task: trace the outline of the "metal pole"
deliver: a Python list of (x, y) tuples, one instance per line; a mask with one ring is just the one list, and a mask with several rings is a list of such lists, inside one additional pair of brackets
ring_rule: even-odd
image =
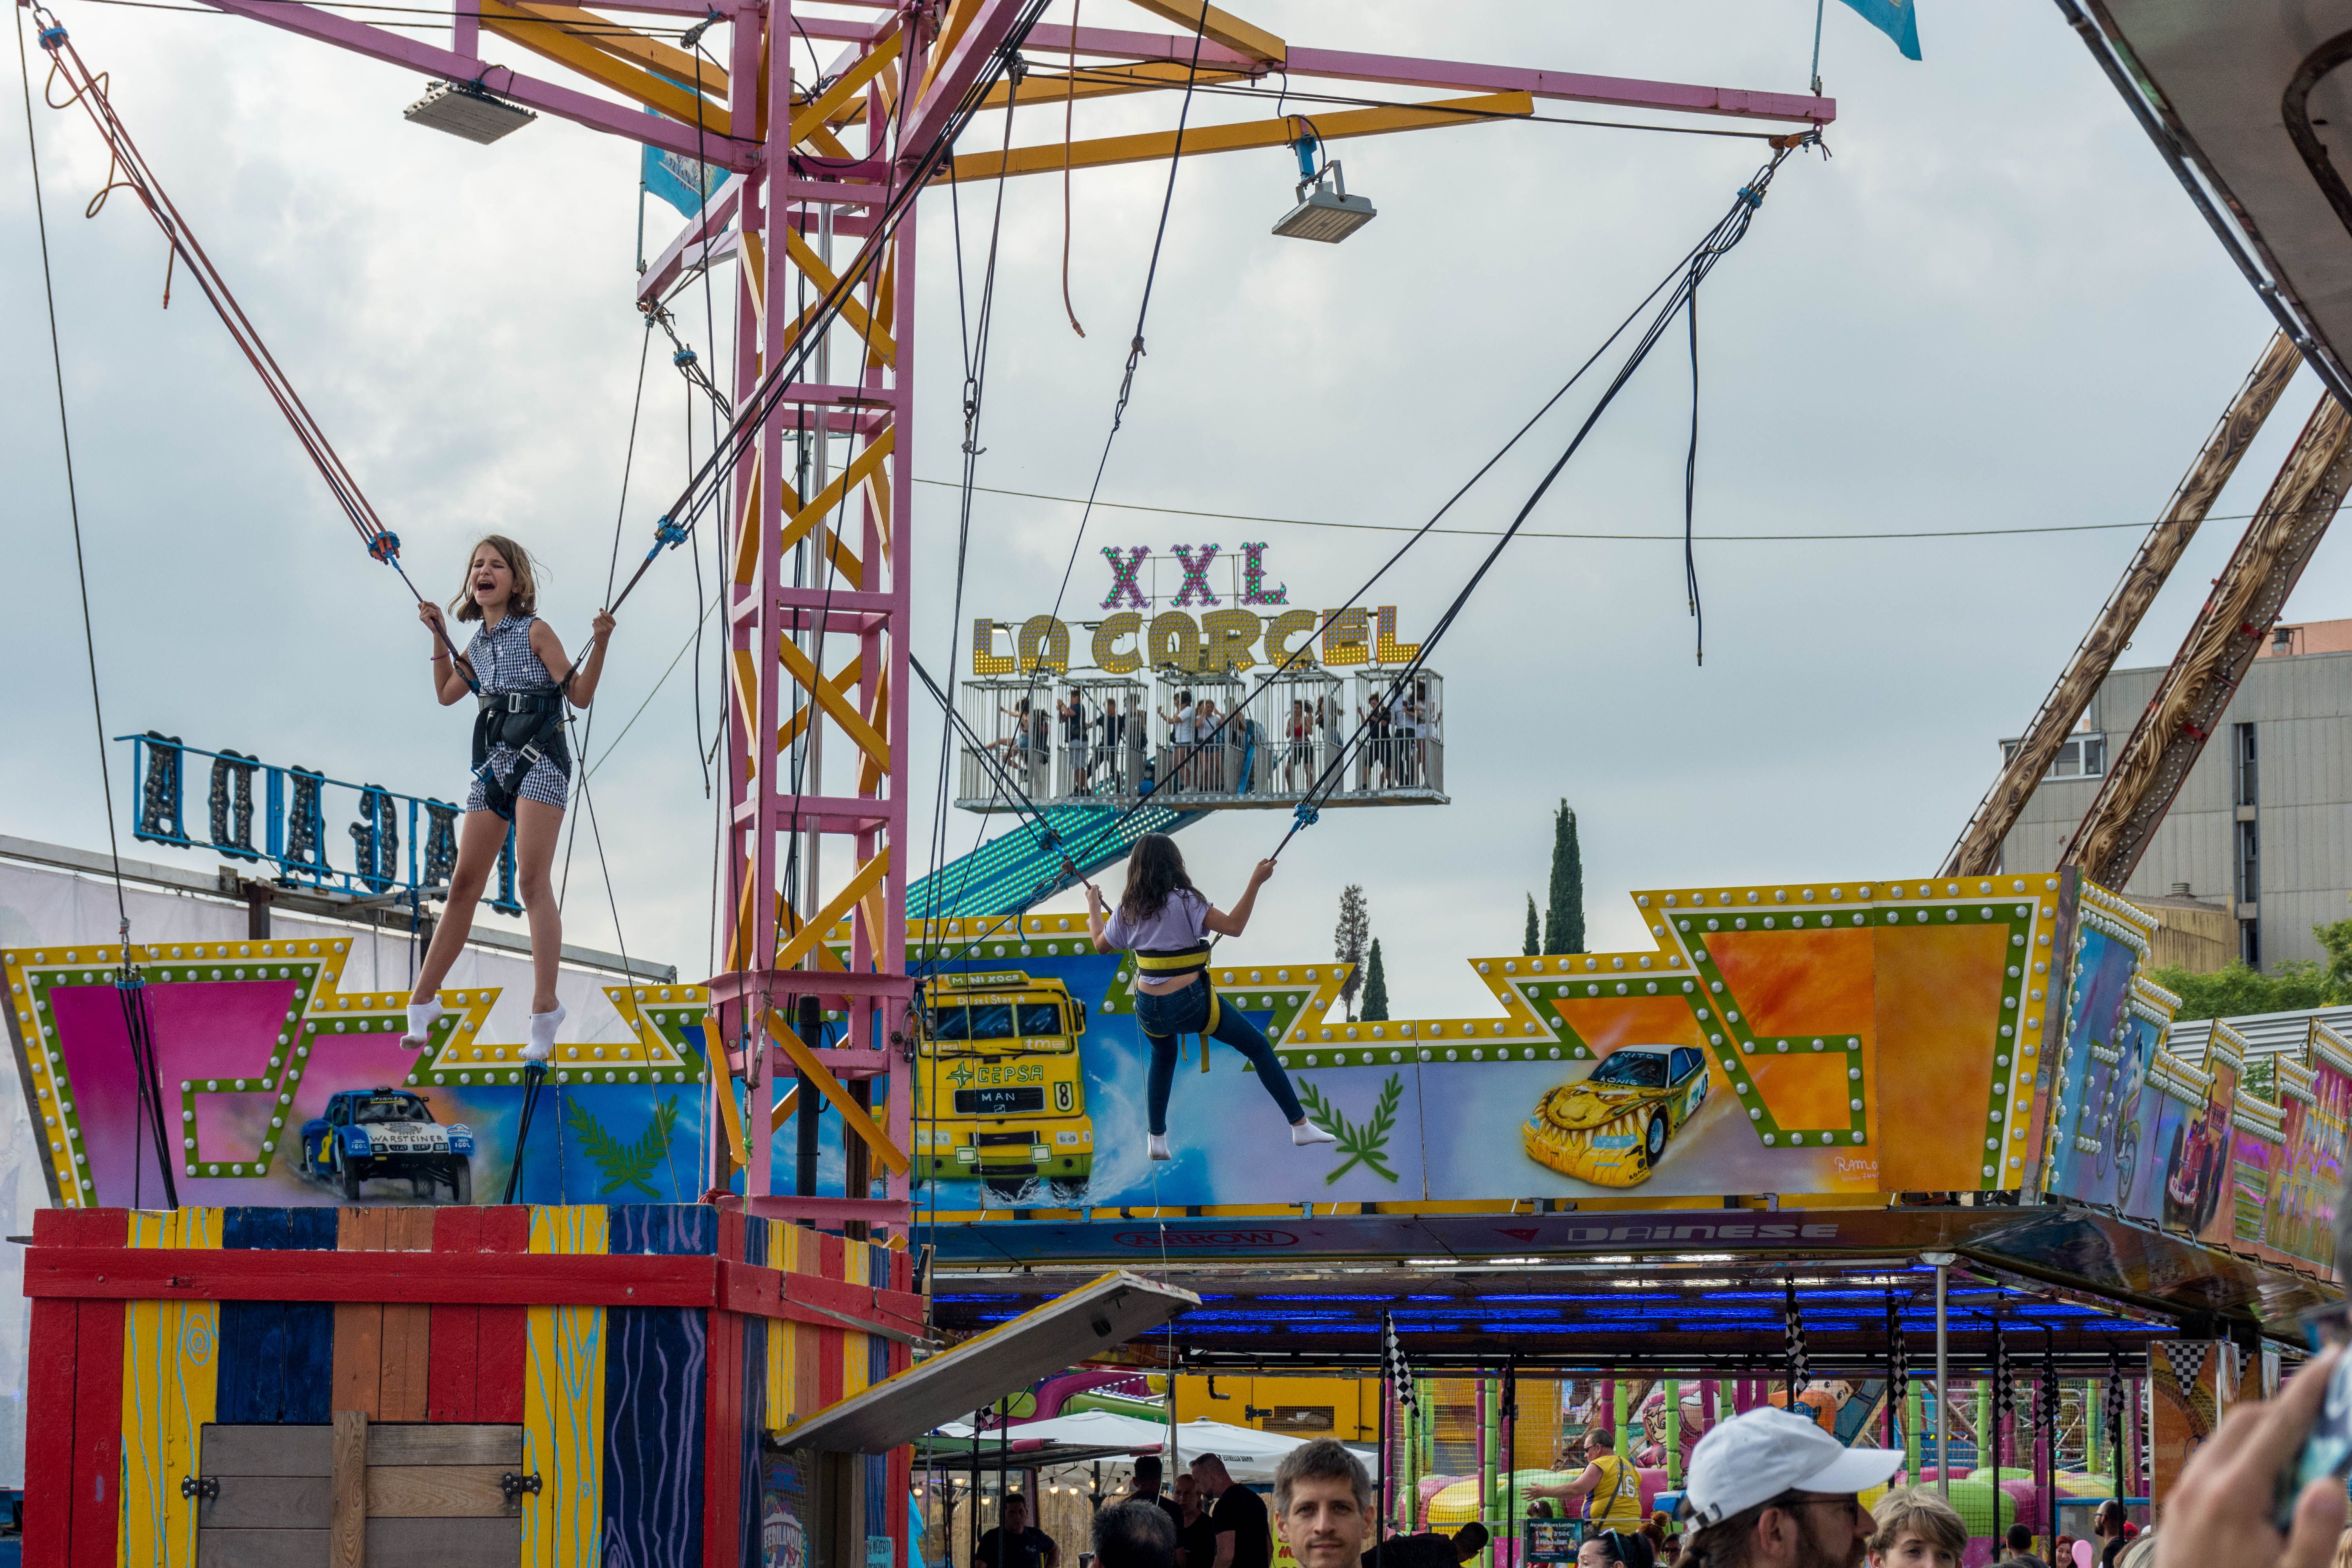
[(1958, 1259), (1953, 1253), (1922, 1253), (1922, 1259), (1935, 1268), (1936, 1352), (1935, 1392), (1936, 1404), (1935, 1434), (1938, 1472), (1937, 1484), (1939, 1493), (1948, 1500), (1949, 1489), (1948, 1384), (1948, 1342), (1947, 1308), (1948, 1268)]

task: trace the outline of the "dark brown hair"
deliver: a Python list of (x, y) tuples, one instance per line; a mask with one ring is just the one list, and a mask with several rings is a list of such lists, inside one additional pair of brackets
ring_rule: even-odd
[(482, 611), (473, 598), (470, 587), (472, 560), (485, 545), (496, 552), (505, 561), (514, 580), (507, 612), (509, 616), (536, 614), (536, 584), (533, 565), (528, 552), (511, 538), (495, 533), (484, 535), (467, 553), (463, 584), (458, 595), (447, 607), (460, 623), (483, 619)]
[(1130, 926), (1157, 918), (1176, 890), (1197, 891), (1188, 876), (1180, 852), (1171, 837), (1162, 834), (1146, 834), (1136, 841), (1129, 861), (1127, 879), (1118, 911)]

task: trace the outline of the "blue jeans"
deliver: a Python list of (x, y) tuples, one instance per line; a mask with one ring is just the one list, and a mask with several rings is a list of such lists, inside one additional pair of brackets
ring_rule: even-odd
[(1154, 1136), (1166, 1133), (1166, 1114), (1178, 1054), (1178, 1036), (1196, 1034), (1215, 1038), (1234, 1047), (1251, 1061), (1287, 1122), (1297, 1123), (1306, 1115), (1266, 1037), (1238, 1008), (1218, 1004), (1219, 1017), (1213, 1028), (1208, 1027), (1213, 991), (1205, 973), (1191, 984), (1163, 996), (1139, 990), (1135, 992), (1139, 1026), (1153, 1052), (1147, 1079), (1150, 1130)]

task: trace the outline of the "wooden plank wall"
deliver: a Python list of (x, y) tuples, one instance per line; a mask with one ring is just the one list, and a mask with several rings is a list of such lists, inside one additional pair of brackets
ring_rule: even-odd
[[(335, 1303), (331, 1411), (359, 1411), (376, 1421), (404, 1422), (426, 1420), (430, 1308), (418, 1302)], [(337, 1247), (343, 1251), (432, 1251), (435, 1210), (425, 1207), (345, 1207), (338, 1211)]]
[[(704, 1484), (708, 1311), (699, 1309), (618, 1307), (608, 1310), (602, 1546), (608, 1563), (635, 1568), (698, 1568), (704, 1560)], [(610, 1212), (609, 1246), (615, 1254), (709, 1255), (717, 1245), (717, 1211), (679, 1205), (618, 1205)]]
[[(331, 1416), (333, 1312), (329, 1304), (311, 1302), (229, 1301), (220, 1307), (220, 1364), (217, 1419), (226, 1425), (326, 1424)], [(221, 1210), (221, 1247), (229, 1249), (283, 1250), (333, 1250), (337, 1244), (338, 1211), (320, 1207), (239, 1207)]]
[[(522, 1568), (568, 1568), (597, 1563), (602, 1502), (606, 1310), (599, 1307), (535, 1306), (527, 1309), (527, 1344), (523, 1381), (525, 1466), (541, 1477), (541, 1491), (526, 1496), (522, 1518)], [(606, 1210), (603, 1205), (531, 1206), (530, 1249), (534, 1254), (592, 1255), (609, 1251)]]
[[(430, 1311), (426, 1419), (438, 1422), (522, 1423), (527, 1309), (518, 1306), (435, 1305)], [(520, 1206), (447, 1206), (433, 1211), (433, 1244), (436, 1253), (522, 1252), (530, 1248), (530, 1212)]]
[[(43, 1568), (117, 1568), (124, 1303), (36, 1299), (31, 1304), (27, 1388), (29, 1407), (39, 1413), (38, 1436), (26, 1444), (25, 1561)], [(62, 1247), (120, 1247), (126, 1243), (128, 1227), (125, 1211), (44, 1208), (34, 1213), (36, 1245)]]
[[(218, 1372), (219, 1302), (192, 1300), (136, 1300), (126, 1303), (122, 1348), (121, 1556), (123, 1563), (162, 1568), (194, 1568), (197, 1523), (194, 1500), (181, 1494), (181, 1479), (196, 1471), (199, 1433), (215, 1416)], [(134, 1212), (128, 1216), (127, 1237), (131, 1247), (181, 1249), (218, 1247), (222, 1211), (213, 1208), (186, 1208), (164, 1212)]]

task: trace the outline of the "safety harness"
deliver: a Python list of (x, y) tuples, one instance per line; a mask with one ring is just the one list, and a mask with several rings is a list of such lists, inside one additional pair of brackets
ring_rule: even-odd
[(1203, 941), (1181, 949), (1137, 950), (1134, 954), (1138, 969), (1156, 979), (1167, 979), (1195, 973), (1202, 974), (1201, 984), (1209, 987), (1210, 1005), (1207, 1019), (1198, 1032), (1205, 1037), (1214, 1033), (1221, 1019), (1221, 1004), (1207, 971), (1212, 944)]
[[(557, 685), (528, 691), (481, 694), (472, 740), (473, 772), (484, 784), (487, 807), (505, 820), (513, 820), (518, 786), (541, 759), (549, 760), (568, 775), (572, 763), (563, 732), (564, 686)], [(493, 747), (503, 744), (515, 752), (513, 763), (503, 772), (492, 764)]]

